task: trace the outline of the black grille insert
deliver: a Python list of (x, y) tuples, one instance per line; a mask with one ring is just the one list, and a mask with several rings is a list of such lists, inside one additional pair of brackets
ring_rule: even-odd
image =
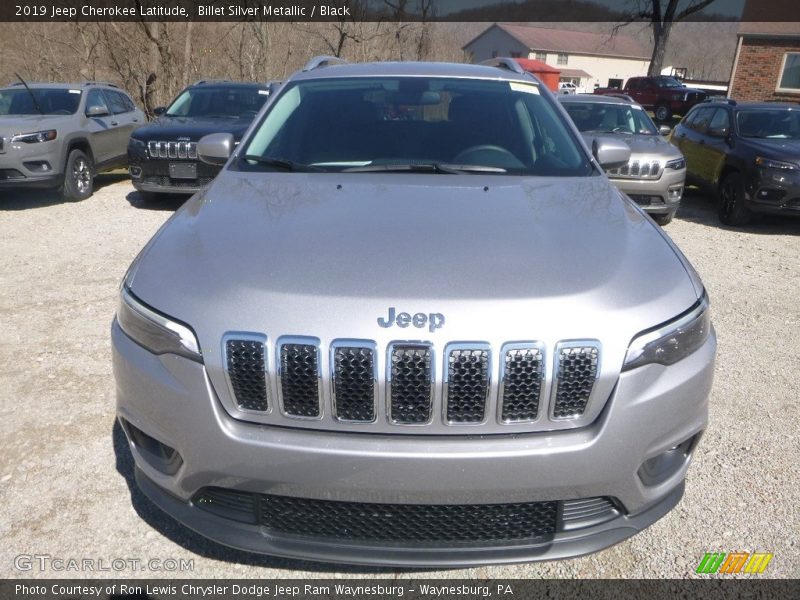
[(490, 382), (490, 368), (489, 351), (485, 349), (454, 349), (448, 351), (446, 405), (446, 413), (447, 421), (453, 423), (479, 423), (484, 420)]
[(317, 418), (320, 414), (318, 362), (318, 349), (316, 345), (300, 343), (285, 343), (280, 346), (281, 386), (283, 411), (288, 415), (299, 417)]
[(371, 422), (375, 419), (375, 390), (374, 353), (372, 348), (353, 346), (335, 346), (333, 353), (333, 383), (334, 411), (336, 418), (346, 421)]
[(525, 421), (531, 421), (537, 419), (540, 404), (544, 371), (544, 361), (542, 351), (536, 347), (508, 349), (504, 354), (501, 419), (506, 422)]
[(558, 361), (556, 387), (553, 410), (553, 416), (557, 418), (572, 418), (581, 416), (584, 412), (592, 392), (598, 374), (599, 350), (594, 346), (571, 346), (569, 347), (560, 347), (557, 357)]
[(432, 354), (429, 346), (413, 345), (396, 345), (392, 347), (390, 371), (391, 375), (390, 410), (392, 422), (407, 424), (418, 424), (427, 423), (431, 417), (432, 397)]
[(269, 410), (269, 402), (265, 371), (265, 348), (262, 342), (250, 340), (230, 339), (225, 343), (227, 368), (236, 403), (241, 409), (265, 412)]

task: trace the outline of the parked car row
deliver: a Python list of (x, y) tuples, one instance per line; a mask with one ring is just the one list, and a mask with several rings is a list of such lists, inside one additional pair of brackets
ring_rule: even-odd
[(229, 81), (200, 81), (184, 89), (169, 106), (155, 109), (156, 120), (147, 124), (145, 115), (125, 92), (112, 84), (99, 82), (63, 83), (28, 83), (20, 81), (0, 90), (0, 188), (57, 188), (68, 200), (81, 200), (90, 197), (94, 188), (94, 176), (101, 172), (129, 166), (134, 186), (143, 194), (172, 192), (192, 193), (209, 183), (220, 167), (199, 162), (195, 144), (204, 135), (214, 132), (230, 133), (238, 140), (279, 83), (241, 83)]

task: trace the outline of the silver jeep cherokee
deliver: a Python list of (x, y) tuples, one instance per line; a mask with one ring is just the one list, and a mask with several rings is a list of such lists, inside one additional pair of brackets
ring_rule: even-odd
[(119, 418), (135, 458), (137, 483), (153, 502), (185, 525), (222, 544), (273, 555), (362, 564), (451, 566), (571, 557), (607, 547), (643, 530), (678, 504), (689, 462), (706, 424), (716, 345), (703, 284), (684, 256), (645, 214), (609, 182), (602, 168), (627, 162), (630, 150), (618, 141), (596, 138), (590, 152), (551, 92), (508, 60), (492, 65), (413, 63), (343, 64), (323, 57), (292, 77), (263, 109), (237, 147), (228, 133), (202, 138), (197, 151), (206, 161), (226, 164), (213, 183), (185, 204), (143, 249), (124, 278), (112, 335)]
[(629, 99), (606, 95), (571, 95), (558, 98), (584, 137), (589, 140), (599, 135), (616, 137), (630, 146), (632, 155), (626, 164), (608, 170), (607, 174), (615, 185), (635, 202), (660, 225), (665, 225), (672, 221), (681, 201), (686, 177), (686, 162), (681, 151), (664, 137), (671, 130), (666, 126), (656, 127), (642, 106)]

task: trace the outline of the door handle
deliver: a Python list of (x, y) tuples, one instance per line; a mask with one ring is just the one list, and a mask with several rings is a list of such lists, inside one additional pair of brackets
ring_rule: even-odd
[(684, 139), (686, 136), (685, 132), (680, 134), (677, 136), (681, 139)]
[(138, 118), (134, 118), (133, 121), (134, 122), (138, 123), (139, 121), (139, 119)]
[(114, 121), (112, 121), (111, 124), (113, 126), (117, 126), (118, 124), (118, 122)]

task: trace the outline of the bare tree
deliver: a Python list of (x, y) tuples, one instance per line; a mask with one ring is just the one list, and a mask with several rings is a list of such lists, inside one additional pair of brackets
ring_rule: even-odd
[(686, 2), (679, 0), (629, 0), (630, 11), (626, 20), (620, 25), (615, 27), (615, 31), (622, 26), (644, 19), (649, 21), (652, 31), (654, 45), (648, 75), (659, 75), (661, 71), (667, 46), (673, 23), (682, 21), (713, 3), (716, 0), (690, 0)]

